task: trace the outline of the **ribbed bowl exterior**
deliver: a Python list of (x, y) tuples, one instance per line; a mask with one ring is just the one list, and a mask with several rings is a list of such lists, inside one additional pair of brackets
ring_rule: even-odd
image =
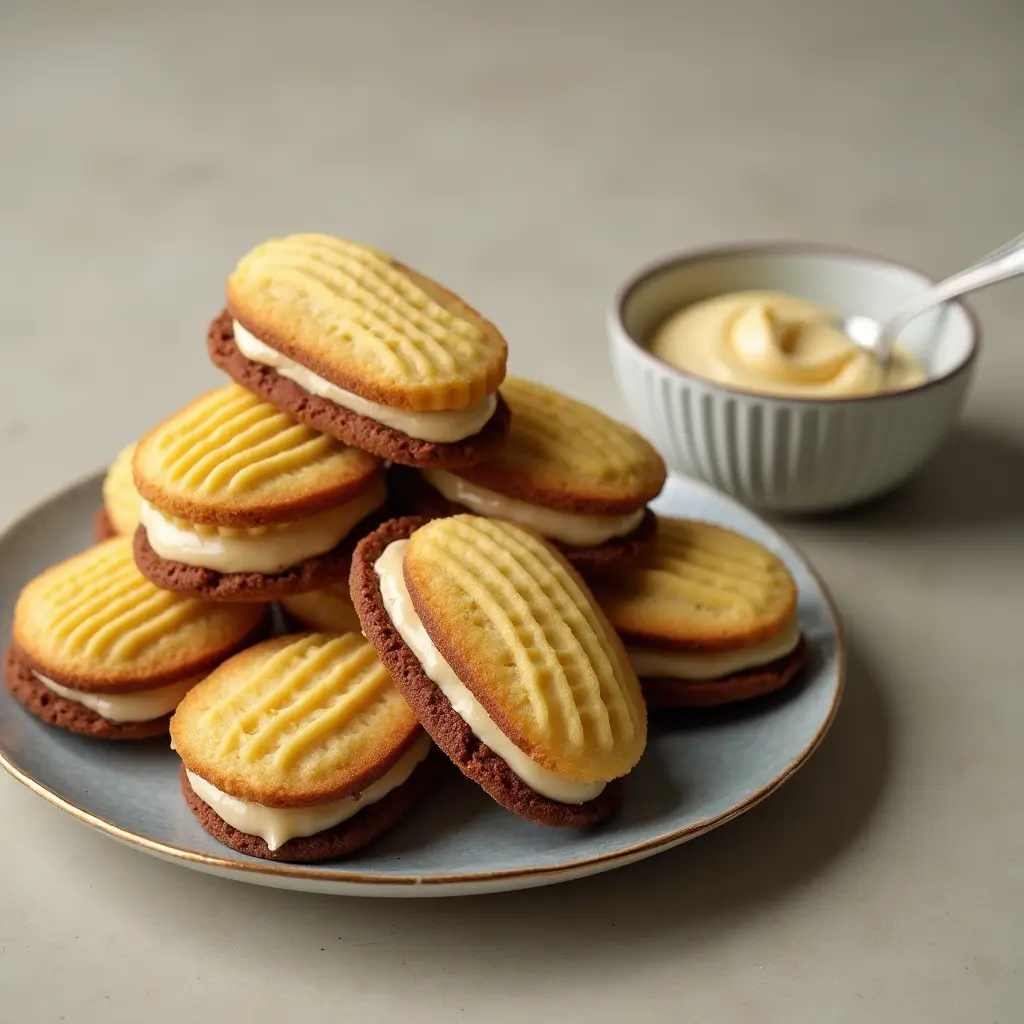
[(784, 512), (820, 512), (857, 504), (889, 491), (910, 477), (929, 459), (956, 422), (969, 385), (973, 366), (917, 390), (857, 400), (813, 402), (764, 397), (732, 391), (676, 372), (641, 349), (615, 323), (610, 325), (611, 352), (615, 375), (636, 427), (660, 450), (673, 471), (699, 478), (753, 507)]

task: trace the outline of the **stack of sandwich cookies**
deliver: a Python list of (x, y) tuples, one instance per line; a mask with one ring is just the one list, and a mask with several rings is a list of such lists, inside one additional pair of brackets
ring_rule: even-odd
[(464, 466), (480, 461), (501, 447), (508, 430), (508, 410), (496, 393), (505, 373), (507, 345), (497, 329), (452, 293), (376, 249), (324, 235), (296, 235), (263, 243), (243, 258), (227, 282), (227, 309), (211, 324), (207, 343), (212, 360), (237, 382), (313, 428), (393, 462), (417, 466)]
[(190, 692), (171, 721), (172, 745), (182, 759), (181, 784), (185, 798), (204, 829), (224, 844), (249, 855), (277, 860), (310, 861), (336, 858), (362, 848), (397, 822), (419, 799), (432, 781), (438, 763), (430, 742), (371, 647), (359, 634), (297, 634), (266, 641), (231, 658)]
[(611, 570), (632, 564), (654, 540), (657, 520), (645, 505), (663, 489), (666, 473), (662, 458), (640, 435), (589, 406), (542, 385), (509, 377), (500, 390), (513, 415), (506, 447), (484, 463), (465, 468), (425, 469), (417, 474), (399, 469), (395, 474), (395, 489), (413, 513), (432, 517), (464, 512), (507, 519), (535, 530), (558, 547), (575, 566), (582, 571)]
[(107, 471), (102, 488), (103, 506), (97, 514), (94, 523), (94, 536), (98, 542), (114, 537), (134, 534), (139, 522), (141, 500), (134, 486), (132, 471), (132, 463), (136, 447), (134, 443), (123, 448)]
[(317, 589), (346, 577), (351, 551), (350, 533), (385, 503), (386, 492), (380, 460), (303, 425), (235, 384), (204, 395), (150, 433), (139, 443), (134, 459), (134, 483), (142, 497), (141, 522), (135, 536), (135, 557), (141, 571), (159, 586), (211, 600), (266, 600)]
[(255, 605), (212, 605), (158, 589), (139, 573), (133, 561), (130, 537), (111, 539), (44, 572), (24, 588), (15, 607), (12, 644), (6, 655), (5, 678), (12, 693), (29, 711), (47, 723), (77, 733), (105, 739), (138, 739), (167, 732), (169, 717), (187, 690), (222, 660), (263, 636), (268, 625), (267, 608)]
[(796, 609), (797, 584), (780, 559), (755, 541), (709, 523), (661, 517), (656, 549), (635, 570), (594, 582), (595, 597), (624, 641), (650, 708), (706, 707), (740, 701), (776, 691), (795, 677), (805, 660), (805, 646)]
[(559, 553), (535, 534), (508, 522), (461, 515), (430, 521), (412, 517), (388, 521), (358, 544), (352, 566), (352, 594), (364, 631), (428, 733), (459, 768), (504, 807), (532, 821), (555, 826), (588, 826), (610, 817), (621, 801), (620, 779), (636, 765), (646, 744), (646, 712), (638, 682), (621, 644), (581, 580)]

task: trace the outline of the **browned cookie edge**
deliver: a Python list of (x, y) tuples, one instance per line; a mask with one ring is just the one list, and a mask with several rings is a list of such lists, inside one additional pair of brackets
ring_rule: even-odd
[(640, 678), (641, 686), (649, 708), (663, 710), (713, 707), (754, 699), (778, 691), (793, 680), (806, 662), (807, 648), (805, 639), (801, 638), (800, 643), (791, 653), (767, 665), (757, 667), (713, 680), (685, 680), (670, 678)]
[(210, 323), (207, 342), (211, 360), (240, 385), (312, 428), (386, 460), (410, 466), (445, 468), (466, 467), (486, 460), (500, 448), (507, 436), (511, 418), (508, 406), (499, 395), (495, 413), (478, 433), (457, 442), (443, 443), (420, 440), (308, 392), (270, 367), (251, 360), (244, 356), (235, 343), (231, 315), (225, 310)]
[(167, 734), (171, 715), (166, 715), (148, 722), (128, 723), (109, 722), (97, 713), (81, 704), (67, 699), (51, 691), (32, 674), (31, 662), (16, 645), (12, 643), (6, 654), (4, 664), (5, 681), (13, 696), (32, 714), (47, 724), (77, 734), (103, 740), (138, 740)]
[(374, 564), (390, 542), (407, 538), (428, 520), (421, 517), (404, 517), (384, 524), (360, 542), (354, 554), (350, 579), (352, 597), (366, 637), (374, 646), (402, 694), (435, 742), (466, 776), (478, 784), (497, 802), (507, 809), (535, 823), (561, 827), (588, 827), (608, 819), (621, 805), (622, 789), (620, 779), (610, 783), (598, 797), (581, 805), (564, 804), (549, 799), (534, 791), (512, 772), (507, 763), (476, 737), (436, 684), (426, 676), (420, 663), (393, 625), (383, 603)]
[(205, 831), (223, 844), (243, 854), (273, 861), (312, 862), (340, 858), (358, 851), (382, 835), (406, 815), (432, 785), (439, 771), (441, 759), (434, 749), (415, 769), (407, 781), (345, 822), (311, 836), (291, 839), (272, 852), (264, 839), (241, 832), (225, 822), (214, 810), (196, 795), (190, 784), (183, 763), (180, 769), (181, 790), (190, 809)]
[[(657, 516), (648, 508), (643, 518), (636, 528), (628, 534), (591, 547), (578, 547), (548, 539), (580, 573), (584, 574), (613, 572), (630, 568), (652, 549), (657, 539)], [(395, 503), (409, 514), (433, 519), (474, 512), (446, 498), (426, 481), (419, 473), (407, 467), (393, 467), (388, 474), (389, 493), (393, 495)]]

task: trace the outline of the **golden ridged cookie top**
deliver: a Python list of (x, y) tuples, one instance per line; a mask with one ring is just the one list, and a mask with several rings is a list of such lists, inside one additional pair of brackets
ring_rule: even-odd
[(365, 398), (393, 407), (422, 411), (463, 408), (494, 392), (504, 377), (508, 346), (496, 328), (453, 294), (377, 249), (325, 235), (301, 234), (264, 242), (244, 257), (229, 278), (227, 291), (229, 311), (244, 327), (266, 343), (326, 379)]
[(258, 605), (212, 604), (159, 589), (140, 574), (133, 559), (131, 538), (118, 536), (49, 569), (26, 585), (15, 606), (13, 639), (45, 674), (70, 687), (98, 692), (129, 691), (176, 681), (209, 669), (244, 643), (265, 618), (265, 608)]
[(458, 476), (507, 496), (569, 511), (612, 515), (637, 510), (658, 494), (664, 485), (666, 472), (663, 460), (653, 447), (636, 432), (593, 408), (538, 383), (509, 377), (501, 387), (501, 394), (513, 412), (508, 442), (495, 458), (479, 465), (457, 471)]
[(304, 426), (234, 383), (201, 396), (148, 434), (139, 444), (134, 459), (134, 480), (141, 495), (162, 512), (195, 523), (222, 526), (255, 526), (294, 521), (351, 501), (376, 482), (382, 466), (379, 459)]
[(341, 635), (303, 634), (274, 638), (249, 649), (228, 661), (188, 693), (171, 722), (172, 743), (188, 769), (230, 795), (269, 806), (303, 806), (342, 798), (385, 772), (420, 734), (420, 726), (370, 644), (356, 632)]
[(777, 633), (789, 622), (796, 610), (797, 588), (792, 576), (779, 558), (758, 543), (730, 530), (704, 522), (660, 517), (657, 546), (640, 567), (594, 583), (595, 596), (615, 628), (626, 638), (650, 645), (685, 650), (723, 650), (757, 644)]
[(541, 766), (577, 781), (605, 781), (626, 774), (638, 761), (646, 744), (646, 711), (637, 679), (621, 644), (580, 578), (557, 552), (531, 532), (507, 522), (461, 515), (432, 521), (412, 534), (405, 556), (404, 571), (412, 600), (432, 641), (462, 681), (507, 736)]
[(320, 590), (283, 597), (279, 602), (286, 612), (307, 628), (324, 632), (339, 633), (362, 630), (351, 598), (348, 581), (344, 581)]
[(119, 535), (133, 534), (139, 523), (140, 505), (140, 497), (134, 485), (132, 471), (132, 463), (136, 447), (134, 443), (123, 448), (109, 468), (103, 483), (103, 494), (104, 506), (114, 528)]

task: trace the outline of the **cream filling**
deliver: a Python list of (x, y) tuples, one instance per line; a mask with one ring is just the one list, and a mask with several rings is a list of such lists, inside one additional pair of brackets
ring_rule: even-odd
[(799, 619), (795, 615), (781, 632), (761, 644), (732, 651), (712, 652), (689, 652), (636, 648), (628, 649), (629, 658), (639, 678), (667, 678), (700, 681), (719, 679), (746, 670), (766, 665), (791, 653), (800, 642), (801, 630)]
[(162, 558), (225, 573), (236, 572), (276, 573), (331, 550), (367, 515), (383, 504), (387, 494), (383, 487), (374, 487), (356, 499), (338, 508), (294, 522), (257, 531), (237, 531), (229, 534), (207, 529), (184, 526), (168, 518), (147, 502), (142, 501), (140, 519), (152, 548)]
[(552, 800), (568, 804), (581, 804), (597, 797), (606, 786), (606, 782), (586, 783), (565, 778), (540, 766), (514, 744), (499, 728), (441, 655), (429, 637), (412, 603), (404, 577), (403, 566), (408, 540), (391, 542), (373, 567), (379, 579), (384, 606), (395, 628), (419, 661), (427, 677), (433, 681), (447, 698), (456, 714), (466, 723), (474, 735), (506, 763), (512, 772), (534, 791)]
[(506, 519), (534, 530), (543, 536), (572, 546), (585, 547), (596, 546), (631, 532), (639, 525), (645, 514), (645, 508), (625, 515), (608, 516), (571, 513), (546, 508), (517, 499), (508, 497), (473, 483), (445, 470), (427, 469), (421, 471), (428, 483), (450, 501), (463, 505), (472, 512), (485, 517)]
[(411, 411), (399, 409), (368, 400), (330, 382), (264, 343), (234, 320), (233, 325), (235, 343), (241, 353), (250, 360), (273, 368), (282, 376), (294, 382), (308, 392), (328, 400), (350, 411), (370, 418), (414, 438), (430, 442), (449, 443), (458, 441), (478, 433), (492, 417), (497, 407), (497, 397), (491, 394), (464, 409), (441, 411)]
[(264, 839), (270, 851), (275, 851), (290, 839), (310, 836), (333, 827), (351, 818), (364, 808), (379, 801), (408, 780), (416, 768), (428, 755), (432, 746), (429, 736), (423, 734), (387, 772), (356, 795), (307, 807), (283, 808), (270, 807), (238, 798), (225, 793), (191, 771), (185, 772), (195, 794), (229, 825), (241, 832)]
[(808, 397), (856, 396), (910, 388), (924, 384), (928, 376), (918, 357), (896, 344), (891, 364), (885, 372), (875, 356), (859, 347), (837, 327), (833, 314), (823, 307), (783, 293), (750, 291), (721, 295), (694, 303), (674, 314), (656, 331), (649, 346), (653, 354), (677, 368), (716, 382), (759, 393)]
[(116, 724), (152, 721), (174, 711), (184, 696), (202, 677), (194, 677), (164, 686), (133, 692), (117, 694), (103, 694), (70, 689), (33, 670), (36, 679), (57, 695), (86, 707), (93, 711), (109, 722)]

